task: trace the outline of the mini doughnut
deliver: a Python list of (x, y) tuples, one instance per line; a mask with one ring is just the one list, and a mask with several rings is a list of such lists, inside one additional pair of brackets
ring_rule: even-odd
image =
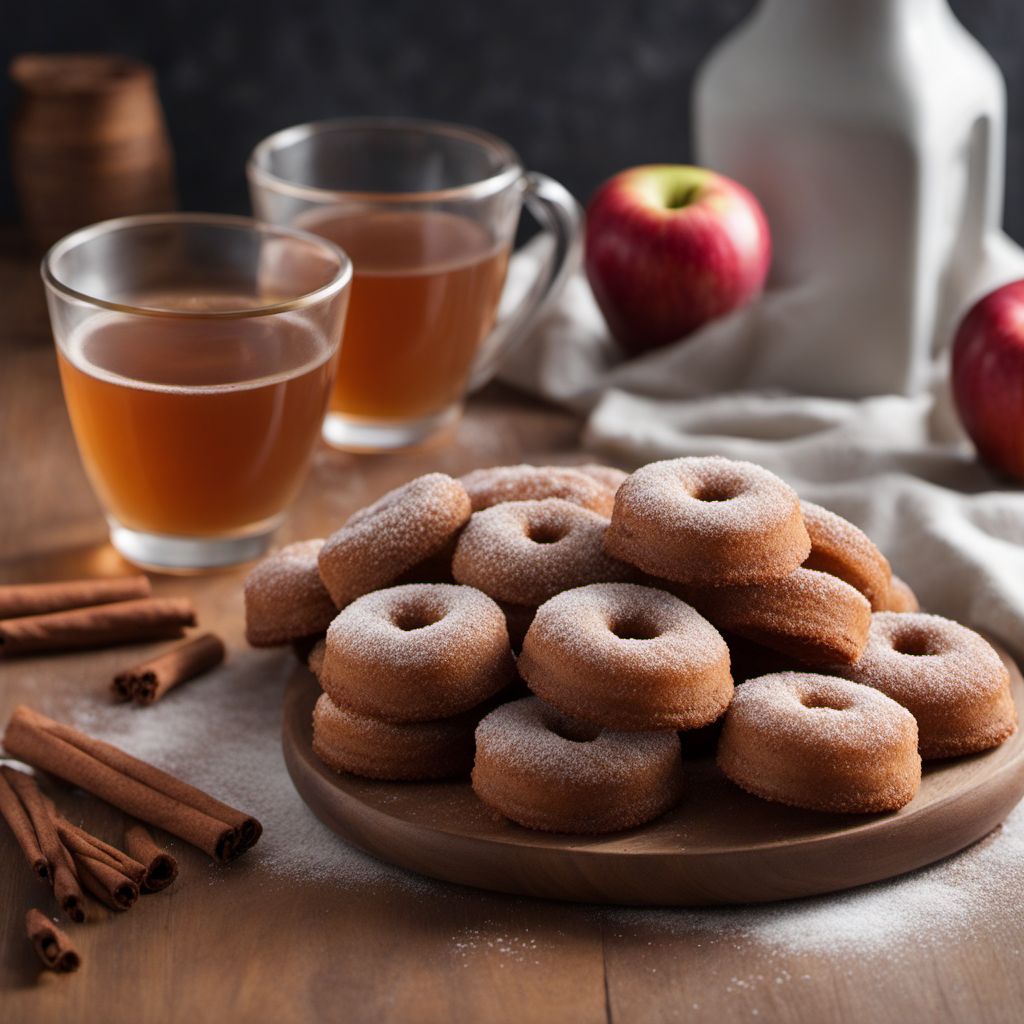
[(328, 629), (320, 682), (335, 703), (365, 715), (397, 722), (416, 722), (453, 716), (474, 707), (501, 690), (514, 678), (515, 672), (504, 615), (492, 599), (470, 587), (441, 584), (409, 584), (363, 595), (340, 612)]
[(618, 490), (605, 542), (607, 552), (657, 577), (685, 584), (707, 586), (754, 584), (784, 577), (798, 567), (810, 553), (810, 540), (802, 519), (798, 495), (773, 473), (751, 463), (712, 457), (675, 459), (652, 463), (631, 474)]
[(561, 593), (540, 606), (527, 633), (518, 663), (519, 671), (533, 692), (567, 715), (608, 728), (628, 730), (693, 729), (714, 721), (728, 705), (733, 691), (728, 648), (719, 633), (690, 606), (667, 592), (628, 583), (593, 584)]
[(459, 715), (434, 721), (401, 723), (385, 721), (337, 706), (325, 692), (319, 698), (313, 711), (313, 750), (322, 762), (332, 769), (374, 779), (401, 781), (427, 780), (469, 775), (474, 755), (474, 731), (485, 709), (472, 709)]
[(724, 774), (740, 788), (763, 799), (811, 810), (850, 813), (892, 812), (909, 803), (920, 787), (921, 761), (917, 751), (918, 729), (912, 714), (877, 690), (828, 676), (787, 671), (754, 679), (739, 687), (726, 715), (716, 761)]
[(590, 583), (634, 580), (637, 574), (636, 570), (605, 553), (602, 542), (609, 521), (596, 513), (561, 498), (499, 504), (475, 513), (460, 535), (452, 563), (455, 581), (476, 587), (496, 600), (536, 607), (560, 592)]
[(251, 645), (259, 647), (284, 645), (324, 632), (337, 613), (337, 609), (320, 579), (317, 568), (318, 555), (324, 542), (318, 538), (288, 545), (269, 556), (252, 569), (244, 583), (244, 598), (247, 640)]
[(777, 651), (802, 665), (823, 666), (856, 661), (866, 645), (871, 622), (870, 603), (861, 593), (839, 578), (819, 571), (800, 568), (783, 579), (764, 584), (739, 587), (686, 588), (682, 594), (715, 626)]
[(920, 605), (917, 596), (907, 583), (893, 574), (883, 605), (879, 610), (900, 613), (914, 613), (920, 611)]
[(430, 473), (387, 493), (373, 504), (354, 513), (345, 524), (325, 541), (319, 556), (320, 576), (338, 607), (343, 607), (359, 596), (389, 585), (409, 570), (443, 549), (468, 520), (471, 513), (469, 499), (459, 482), (441, 473)]
[(576, 834), (600, 834), (627, 829), (652, 820), (674, 805), (682, 794), (683, 780), (679, 741), (674, 732), (628, 733), (588, 729), (566, 719), (534, 696), (500, 706), (481, 721), (476, 731), (476, 752), (471, 785), (481, 801), (505, 817), (529, 829)]
[(918, 721), (921, 757), (930, 760), (984, 751), (1000, 744), (1016, 730), (1017, 718), (1007, 669), (996, 651), (979, 635), (963, 625), (935, 615), (885, 612), (874, 614), (867, 647), (856, 663), (835, 668), (837, 674), (877, 689), (908, 709)]
[(801, 504), (803, 520), (811, 541), (811, 551), (804, 563), (805, 568), (826, 572), (843, 580), (862, 593), (870, 602), (872, 610), (882, 610), (890, 590), (891, 568), (886, 558), (868, 536), (851, 523), (831, 511), (804, 500)]
[(509, 502), (561, 498), (605, 516), (609, 515), (613, 506), (615, 490), (605, 482), (578, 468), (561, 466), (537, 466), (523, 464), (475, 470), (459, 478), (470, 498), (473, 512), (479, 511), (501, 503)]

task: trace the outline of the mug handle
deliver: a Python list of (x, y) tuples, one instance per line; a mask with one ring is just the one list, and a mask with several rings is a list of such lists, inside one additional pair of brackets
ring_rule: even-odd
[(524, 335), (531, 323), (547, 304), (560, 293), (568, 277), (578, 268), (581, 259), (583, 214), (582, 207), (567, 189), (558, 182), (544, 174), (528, 172), (524, 175), (524, 205), (554, 243), (540, 265), (535, 279), (516, 307), (495, 326), (484, 341), (470, 376), (469, 390), (474, 391), (486, 384), (494, 375), (501, 361)]

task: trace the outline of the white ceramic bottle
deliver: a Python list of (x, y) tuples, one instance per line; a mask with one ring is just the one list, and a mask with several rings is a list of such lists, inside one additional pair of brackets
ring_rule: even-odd
[(772, 283), (756, 315), (756, 362), (748, 377), (762, 385), (840, 396), (917, 392), (926, 386), (935, 353), (946, 344), (965, 305), (984, 290), (1024, 274), (1024, 255), (1001, 234), (1005, 124), (1005, 88), (996, 64), (955, 18), (945, 0), (762, 0), (749, 19), (713, 51), (700, 71), (695, 96), (696, 160), (743, 182), (762, 200), (774, 235)]

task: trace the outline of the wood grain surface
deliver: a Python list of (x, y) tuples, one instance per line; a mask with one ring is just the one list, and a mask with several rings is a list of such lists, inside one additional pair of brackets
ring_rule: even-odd
[[(1016, 1022), (1024, 1005), (1024, 931), (1019, 898), (1007, 889), (984, 899), (955, 880), (979, 869), (946, 872), (941, 907), (907, 916), (907, 881), (865, 889), (863, 900), (828, 897), (749, 910), (616, 910), (493, 894), (416, 879), (351, 852), (347, 877), (275, 868), (290, 840), (269, 828), (259, 848), (228, 869), (218, 869), (188, 847), (172, 844), (183, 870), (175, 886), (126, 913), (69, 929), (85, 960), (78, 974), (60, 977), (40, 973), (22, 930), (23, 913), (32, 904), (50, 908), (6, 829), (0, 827), (0, 1022), (62, 1021), (140, 1024), (184, 1021), (551, 1022), (773, 1021), (790, 1022)], [(78, 461), (61, 400), (35, 262), (11, 253), (0, 254), (0, 439), (0, 581), (121, 573), (127, 568), (106, 543), (104, 523)], [(322, 449), (280, 541), (320, 535), (351, 511), (405, 478), (432, 469), (454, 472), (501, 461), (577, 460), (578, 423), (567, 416), (494, 389), (476, 400), (456, 437), (443, 448), (387, 458), (349, 457)], [(213, 677), (169, 696), (184, 710), (203, 693), (223, 695), (215, 724), (227, 736), (244, 726), (270, 757), (280, 742), (280, 703), (295, 662), (288, 653), (246, 651), (241, 632), (240, 570), (187, 579), (155, 578), (156, 593), (192, 595), (203, 627), (219, 633), (228, 644), (229, 660)], [(103, 705), (112, 670), (150, 650), (146, 647), (0, 663), (0, 721), (22, 700), (61, 718)], [(98, 833), (113, 837), (121, 826), (121, 813), (83, 795), (62, 794), (60, 803)], [(302, 842), (323, 842), (331, 834), (305, 809)], [(984, 841), (954, 863), (978, 863)], [(221, 755), (215, 744), (195, 756), (209, 761)], [(137, 715), (160, 715), (160, 704)], [(1024, 865), (1014, 883), (1024, 887)]]
[[(284, 700), (282, 738), (286, 765), (302, 798), (329, 827), (364, 850), (394, 864), (442, 880), (503, 892), (565, 900), (626, 905), (693, 906), (772, 901), (827, 893), (886, 879), (940, 860), (987, 835), (1024, 796), (1024, 731), (1018, 730), (1005, 744), (985, 754), (926, 764), (919, 793), (897, 813), (859, 816), (804, 811), (761, 800), (733, 786), (707, 757), (687, 762), (687, 790), (677, 807), (643, 827), (601, 837), (555, 835), (529, 830), (499, 819), (476, 799), (467, 779), (415, 784), (375, 781), (329, 770), (312, 751), (312, 708), (321, 689), (311, 673), (300, 666), (292, 676)], [(1024, 719), (1024, 677), (1005, 654), (1020, 717)]]

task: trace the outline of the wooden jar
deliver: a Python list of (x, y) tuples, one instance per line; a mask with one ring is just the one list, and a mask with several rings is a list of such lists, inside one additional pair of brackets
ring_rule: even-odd
[(172, 152), (152, 70), (142, 62), (122, 56), (99, 54), (24, 54), (12, 61), (9, 74), (21, 91), (12, 122), (11, 151), (13, 178), (26, 228), (32, 245), (42, 250), (75, 228), (117, 216), (170, 210), (176, 206)]

